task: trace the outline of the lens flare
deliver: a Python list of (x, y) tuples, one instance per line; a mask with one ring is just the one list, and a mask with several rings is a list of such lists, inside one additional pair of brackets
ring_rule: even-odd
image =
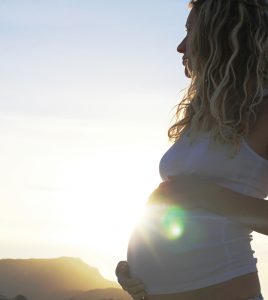
[(181, 208), (177, 206), (173, 206), (167, 208), (161, 218), (161, 223), (164, 234), (168, 239), (174, 240), (182, 236), (184, 232), (185, 220), (185, 214), (182, 208)]

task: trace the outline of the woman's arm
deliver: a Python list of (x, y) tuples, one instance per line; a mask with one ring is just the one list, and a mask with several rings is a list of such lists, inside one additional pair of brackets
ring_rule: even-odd
[(178, 176), (172, 177), (167, 181), (161, 184), (154, 192), (151, 196), (149, 202), (162, 201), (166, 201), (167, 199), (172, 203), (180, 204), (186, 207), (199, 207), (210, 211), (228, 218), (250, 229), (266, 235), (268, 235), (268, 201), (261, 199), (244, 195), (239, 193), (194, 176), (186, 175), (180, 175)]

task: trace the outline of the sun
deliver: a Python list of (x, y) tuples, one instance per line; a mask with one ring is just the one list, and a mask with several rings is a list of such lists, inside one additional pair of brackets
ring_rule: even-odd
[[(132, 230), (138, 222), (143, 213), (147, 197), (155, 185), (155, 179), (149, 180), (147, 177), (140, 181), (141, 184), (137, 185), (137, 178), (142, 176), (135, 171), (125, 176), (121, 176), (122, 168), (111, 164), (102, 160), (102, 165), (109, 165), (109, 169), (114, 171), (103, 174), (97, 161), (93, 165), (92, 158), (88, 164), (84, 158), (80, 163), (73, 166), (68, 163), (68, 168), (62, 170), (61, 175), (61, 184), (62, 188), (59, 196), (61, 199), (62, 209), (59, 215), (59, 221), (65, 229), (65, 234), (60, 237), (66, 242), (90, 249), (94, 249), (95, 252), (106, 252), (109, 256), (122, 254), (127, 252), (127, 246)], [(120, 161), (129, 160), (129, 156), (124, 159), (123, 153), (119, 153), (114, 157), (114, 161)], [(132, 170), (136, 170), (133, 165)], [(139, 162), (142, 164), (147, 162)]]

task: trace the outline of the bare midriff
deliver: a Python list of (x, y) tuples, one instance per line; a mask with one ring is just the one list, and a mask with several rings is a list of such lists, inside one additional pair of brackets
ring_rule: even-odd
[(225, 282), (204, 288), (187, 292), (178, 293), (174, 294), (156, 295), (148, 295), (148, 300), (244, 300), (253, 299), (261, 293), (259, 280), (257, 272), (244, 275)]

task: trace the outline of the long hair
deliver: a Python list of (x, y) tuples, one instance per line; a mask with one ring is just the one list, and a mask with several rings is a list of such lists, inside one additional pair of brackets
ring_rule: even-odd
[(268, 77), (268, 0), (193, 0), (188, 4), (194, 11), (194, 16), (189, 43), (189, 55), (191, 62), (191, 83), (181, 102), (177, 106), (174, 125), (169, 128), (168, 135), (171, 140), (176, 141), (187, 128), (193, 135), (202, 130), (211, 132), (214, 138), (224, 143), (231, 143), (239, 147), (242, 137), (246, 136), (256, 121), (263, 98), (264, 90)]

